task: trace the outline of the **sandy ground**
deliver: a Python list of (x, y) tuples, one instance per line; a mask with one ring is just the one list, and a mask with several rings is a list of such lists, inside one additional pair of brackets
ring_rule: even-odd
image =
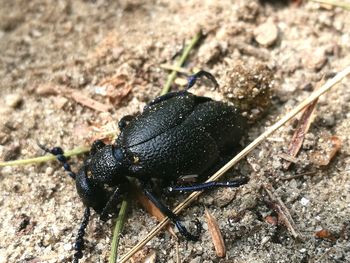
[[(35, 141), (70, 149), (86, 144), (87, 129), (118, 121), (122, 116), (139, 112), (145, 103), (159, 94), (168, 74), (161, 64), (173, 64), (175, 56), (200, 28), (206, 36), (198, 47), (194, 49), (185, 66), (186, 70), (207, 69), (216, 76), (222, 88), (229, 89), (233, 84), (228, 73), (237, 65), (254, 68), (256, 63), (267, 65), (273, 71), (275, 92), (271, 108), (265, 117), (253, 125), (246, 137), (246, 142), (251, 141), (304, 98), (322, 77), (339, 71), (350, 63), (350, 12), (309, 2), (297, 6), (279, 1), (201, 1), (29, 1), (2, 1), (0, 5), (0, 89), (0, 159), (5, 160), (21, 159), (43, 155)], [(147, 244), (148, 249), (156, 251), (157, 262), (176, 262), (177, 253), (181, 262), (350, 262), (350, 143), (349, 78), (319, 100), (315, 118), (295, 164), (288, 171), (284, 170), (281, 154), (285, 153), (295, 127), (293, 120), (257, 148), (229, 174), (248, 175), (252, 180), (239, 190), (227, 189), (207, 192), (181, 215), (188, 223), (195, 216), (202, 220), (204, 229), (199, 242), (176, 241), (164, 232)], [(0, 206), (0, 262), (71, 262), (72, 249), (83, 209), (73, 183), (56, 161), (40, 165), (5, 167), (0, 170), (1, 189)], [(110, 248), (112, 222), (104, 224), (94, 214), (87, 230), (86, 250), (82, 262), (107, 262)], [(149, 216), (135, 201), (129, 214), (121, 242), (120, 253), (124, 254), (156, 225), (156, 220)], [(273, 185), (275, 193), (285, 204), (304, 239), (296, 240), (282, 223), (274, 224), (275, 213), (261, 184), (268, 182)], [(216, 217), (223, 234), (227, 251), (226, 257), (221, 259), (216, 256), (204, 216), (204, 206)], [(342, 141), (341, 149), (331, 163), (321, 167), (315, 155), (323, 155), (330, 136), (335, 136)], [(85, 95), (107, 105), (114, 105), (108, 112), (100, 112), (81, 105), (72, 98), (72, 91)], [(315, 233), (322, 229), (332, 232), (329, 238), (316, 238)], [(171, 197), (167, 202), (171, 207), (175, 206), (183, 197)], [(75, 170), (79, 168), (82, 157), (70, 160)], [(106, 94), (105, 83), (113, 85), (112, 95)], [(173, 88), (179, 88), (184, 78), (180, 75)], [(313, 173), (290, 180), (283, 179), (309, 172)], [(201, 87), (198, 92), (206, 93), (209, 88)]]

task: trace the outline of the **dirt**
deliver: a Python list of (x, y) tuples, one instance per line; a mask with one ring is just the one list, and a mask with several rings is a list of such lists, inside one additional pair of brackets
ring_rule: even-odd
[[(175, 63), (176, 56), (200, 29), (205, 36), (191, 54), (184, 66), (190, 73), (203, 68), (216, 76), (222, 88), (233, 82), (228, 73), (236, 67), (255, 68), (258, 63), (272, 69), (274, 93), (270, 110), (246, 132), (245, 144), (251, 141), (308, 95), (325, 74), (328, 78), (350, 63), (350, 11), (305, 1), (299, 5), (285, 1), (137, 1), (3, 1), (0, 10), (0, 83), (0, 159), (5, 160), (24, 159), (45, 154), (37, 145), (37, 140), (49, 146), (60, 145), (66, 150), (87, 144), (89, 131), (110, 123), (116, 124), (123, 115), (139, 113), (147, 101), (159, 95), (169, 73), (162, 65)], [(176, 241), (165, 231), (147, 244), (148, 250), (154, 251), (158, 262), (191, 262), (350, 262), (350, 149), (349, 78), (319, 99), (314, 120), (295, 162), (289, 170), (285, 170), (283, 156), (287, 149), (296, 124), (293, 120), (271, 136), (226, 176), (242, 175), (251, 177), (250, 183), (238, 189), (221, 189), (205, 193), (189, 208), (180, 215), (187, 224), (195, 217), (199, 217), (204, 229), (199, 242)], [(72, 248), (83, 212), (83, 206), (76, 192), (74, 183), (56, 161), (37, 165), (5, 167), (0, 170), (1, 187), (0, 206), (0, 262), (72, 262)], [(81, 262), (108, 262), (113, 222), (102, 223), (94, 213), (86, 234), (86, 248)], [(120, 255), (124, 254), (158, 223), (135, 202), (130, 210), (121, 241)], [(272, 183), (275, 193), (286, 205), (302, 238), (296, 240), (288, 229), (279, 221), (269, 198), (261, 187), (262, 183)], [(225, 258), (217, 258), (205, 221), (204, 206), (216, 218), (223, 234), (227, 251)], [(341, 149), (328, 165), (322, 165), (313, 159), (315, 153), (321, 156), (332, 135), (341, 140)], [(108, 112), (86, 106), (87, 97), (110, 107)], [(182, 89), (185, 77), (180, 73), (172, 89)], [(194, 92), (210, 96), (209, 88), (202, 83)], [(74, 170), (78, 169), (84, 157), (70, 160)], [(174, 207), (183, 197), (168, 198), (169, 207)], [(212, 96), (225, 99), (219, 91)]]

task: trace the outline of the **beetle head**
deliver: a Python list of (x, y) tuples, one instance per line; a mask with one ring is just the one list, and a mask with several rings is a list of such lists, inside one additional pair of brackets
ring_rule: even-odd
[(100, 212), (104, 209), (106, 205), (113, 193), (113, 188), (120, 186), (127, 181), (125, 176), (123, 164), (124, 156), (122, 151), (120, 148), (113, 145), (105, 145), (92, 154), (85, 162), (76, 177), (76, 186), (78, 193), (86, 207), (93, 207), (95, 211)]

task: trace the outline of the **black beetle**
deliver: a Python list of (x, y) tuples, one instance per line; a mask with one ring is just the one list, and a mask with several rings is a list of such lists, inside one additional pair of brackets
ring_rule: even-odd
[[(127, 177), (134, 177), (138, 179), (146, 196), (166, 215), (170, 218), (177, 227), (180, 233), (190, 240), (197, 240), (200, 233), (190, 234), (181, 223), (178, 217), (154, 195), (150, 182), (152, 178), (158, 178), (169, 183), (174, 182), (182, 176), (195, 174), (200, 176), (208, 174), (215, 166), (233, 153), (247, 128), (247, 121), (241, 115), (238, 109), (225, 103), (212, 100), (207, 97), (197, 96), (187, 91), (195, 84), (197, 78), (204, 76), (210, 79), (217, 88), (218, 84), (212, 75), (205, 71), (200, 71), (189, 78), (188, 85), (185, 90), (171, 93), (158, 97), (145, 106), (144, 111), (136, 117), (126, 116), (120, 120), (119, 125), (121, 132), (115, 143), (111, 145), (107, 145), (98, 140), (93, 143), (90, 154), (76, 175), (72, 170), (60, 147), (49, 149), (42, 145), (38, 145), (47, 152), (56, 155), (57, 159), (63, 164), (64, 168), (75, 181), (78, 193), (86, 207), (75, 245), (74, 263), (76, 263), (83, 255), (84, 242), (83, 238), (90, 215), (90, 208), (93, 208), (105, 221), (117, 206), (121, 196), (129, 190)], [(247, 179), (239, 179), (229, 182), (218, 182), (204, 183), (186, 187), (172, 187), (171, 190), (184, 191), (196, 191), (221, 186), (237, 187), (245, 183)]]

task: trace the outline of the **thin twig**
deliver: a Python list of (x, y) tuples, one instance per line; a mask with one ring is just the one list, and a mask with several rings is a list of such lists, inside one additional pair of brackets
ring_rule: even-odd
[[(22, 165), (33, 164), (50, 161), (51, 160), (56, 160), (56, 156), (52, 155), (44, 155), (44, 156), (27, 159), (10, 161), (6, 162), (0, 162), (0, 167), (9, 166), (17, 166)], [(77, 155), (88, 152), (90, 149), (90, 147), (81, 147), (81, 146), (68, 151), (66, 151), (64, 152), (64, 156), (69, 157)]]
[(339, 7), (350, 11), (350, 3), (343, 2), (343, 1), (327, 0), (309, 0), (309, 1), (318, 3), (323, 4), (327, 4), (333, 6)]
[[(184, 50), (180, 58), (176, 64), (175, 63), (175, 67), (179, 68), (183, 65), (187, 58), (190, 52), (202, 37), (202, 33), (200, 30), (191, 40), (191, 41), (189, 44)], [(169, 92), (170, 87), (177, 75), (177, 71), (175, 70), (173, 70), (168, 77), (166, 82), (161, 92), (161, 95), (163, 95)]]
[(271, 184), (264, 184), (262, 187), (266, 192), (271, 200), (272, 201), (274, 210), (278, 213), (279, 217), (283, 222), (284, 224), (288, 229), (294, 238), (302, 238), (302, 234), (298, 231), (294, 222), (290, 214), (288, 209), (280, 198), (274, 194), (275, 191)]
[(117, 255), (120, 237), (121, 233), (123, 229), (124, 223), (125, 223), (128, 206), (129, 205), (128, 200), (123, 200), (122, 203), (116, 222), (115, 227), (113, 233), (113, 237), (111, 245), (111, 250), (110, 254), (109, 263), (116, 263), (117, 261)]
[[(291, 111), (285, 115), (285, 116), (257, 138), (232, 159), (212, 176), (206, 182), (216, 181), (227, 171), (247, 155), (270, 135), (279, 128), (287, 122), (297, 114), (304, 108), (314, 100), (319, 97), (339, 82), (348, 75), (350, 74), (350, 65), (349, 65), (335, 76), (335, 77), (326, 82), (320, 89), (314, 92), (307, 98)], [(162, 230), (163, 227), (169, 222), (169, 218), (166, 217), (154, 228), (148, 233), (148, 235), (144, 238), (127, 253), (121, 258), (120, 263), (126, 262), (130, 257), (145, 245), (149, 241)], [(185, 208), (197, 198), (203, 191), (198, 191), (200, 192), (195, 192), (190, 195), (181, 203), (175, 208), (173, 212), (177, 214)]]
[(184, 68), (178, 66), (167, 64), (161, 64), (160, 67), (161, 68), (168, 70), (175, 71), (179, 73), (184, 73), (182, 74), (190, 75), (191, 73), (192, 72)]

